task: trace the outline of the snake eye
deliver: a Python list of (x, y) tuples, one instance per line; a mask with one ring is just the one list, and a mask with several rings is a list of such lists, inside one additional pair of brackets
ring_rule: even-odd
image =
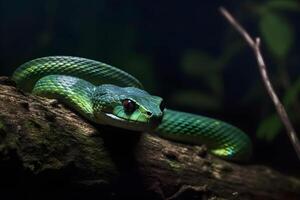
[(164, 111), (165, 107), (165, 102), (163, 101), (161, 101), (160, 106), (160, 110), (163, 111)]
[(133, 101), (129, 99), (124, 99), (126, 100), (123, 100), (122, 104), (126, 113), (131, 113), (135, 111), (136, 109), (136, 103)]

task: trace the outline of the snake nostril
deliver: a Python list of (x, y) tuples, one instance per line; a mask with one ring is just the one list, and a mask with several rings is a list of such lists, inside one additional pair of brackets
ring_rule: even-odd
[(157, 127), (160, 123), (161, 125), (162, 119), (162, 118), (157, 116), (153, 116), (150, 120), (151, 123), (153, 127)]
[(152, 112), (147, 111), (147, 115), (150, 116), (152, 116)]

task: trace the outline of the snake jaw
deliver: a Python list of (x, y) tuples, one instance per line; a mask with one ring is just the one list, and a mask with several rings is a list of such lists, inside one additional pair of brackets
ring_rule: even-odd
[(100, 124), (106, 125), (113, 126), (130, 130), (137, 131), (144, 131), (153, 130), (157, 127), (156, 126), (154, 127), (148, 123), (130, 120), (127, 120), (119, 117), (111, 113), (99, 113), (95, 116), (96, 118), (96, 122)]

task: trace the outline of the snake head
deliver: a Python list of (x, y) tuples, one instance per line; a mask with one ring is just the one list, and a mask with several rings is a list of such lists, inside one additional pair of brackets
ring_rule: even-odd
[(164, 106), (162, 98), (157, 96), (151, 95), (145, 91), (137, 88), (131, 87), (120, 87), (113, 85), (109, 85), (108, 84), (99, 86), (95, 89), (92, 102), (93, 102), (94, 117), (95, 116), (97, 122), (101, 124), (116, 126), (127, 129), (140, 131), (151, 130), (155, 129), (160, 123), (162, 119)]

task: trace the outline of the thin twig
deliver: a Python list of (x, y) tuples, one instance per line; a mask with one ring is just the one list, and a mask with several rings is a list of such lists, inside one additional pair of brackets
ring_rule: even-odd
[(256, 57), (256, 58), (261, 76), (268, 93), (272, 100), (274, 104), (278, 114), (280, 117), (287, 131), (288, 137), (289, 137), (299, 159), (300, 159), (300, 145), (299, 140), (295, 131), (290, 121), (286, 111), (276, 94), (269, 79), (265, 62), (262, 55), (260, 48), (260, 38), (258, 37), (254, 39), (248, 34), (248, 33), (239, 23), (225, 8), (221, 7), (220, 10), (221, 13), (228, 21), (241, 35), (252, 49)]

